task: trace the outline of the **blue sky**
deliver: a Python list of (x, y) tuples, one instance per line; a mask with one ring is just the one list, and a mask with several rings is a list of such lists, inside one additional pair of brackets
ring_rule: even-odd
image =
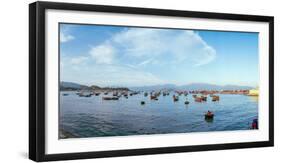
[(193, 83), (205, 83), (223, 85), (233, 85), (258, 86), (259, 77), (258, 54), (258, 33), (234, 32), (191, 30), (148, 28), (143, 28), (112, 26), (89, 25), (60, 24), (60, 43), (61, 81), (66, 81), (75, 82), (88, 85), (111, 86), (142, 86), (162, 84), (170, 84), (183, 85)]

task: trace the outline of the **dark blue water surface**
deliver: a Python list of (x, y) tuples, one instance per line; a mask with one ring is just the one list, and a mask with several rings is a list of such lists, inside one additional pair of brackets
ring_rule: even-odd
[[(253, 119), (258, 117), (258, 102), (257, 97), (253, 97), (242, 95), (220, 95), (220, 102), (212, 102), (209, 96), (208, 101), (200, 103), (194, 101), (191, 94), (187, 96), (181, 95), (178, 102), (173, 102), (172, 93), (168, 96), (160, 96), (158, 101), (151, 101), (149, 96), (146, 97), (142, 94), (131, 96), (127, 99), (123, 97), (116, 101), (106, 101), (102, 100), (103, 95), (88, 97), (80, 97), (73, 92), (67, 92), (69, 96), (63, 96), (61, 91), (60, 100), (60, 128), (78, 137), (120, 136), (131, 135), (156, 134), (175, 133), (201, 132), (206, 131), (246, 130), (248, 130)], [(209, 121), (205, 121), (204, 114), (209, 110), (214, 112), (215, 116), (213, 120)], [(188, 106), (184, 104), (187, 98), (190, 103)], [(141, 101), (145, 101), (145, 105), (140, 104)]]

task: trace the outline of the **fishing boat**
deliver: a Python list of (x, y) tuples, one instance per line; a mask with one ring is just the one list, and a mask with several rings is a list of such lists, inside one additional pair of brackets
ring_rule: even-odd
[(179, 100), (179, 97), (174, 95), (173, 96), (173, 101), (175, 102)]
[(212, 96), (212, 101), (215, 101), (213, 102), (218, 101), (220, 100), (220, 97), (215, 95)]
[(70, 94), (66, 93), (63, 93), (63, 96), (68, 96)]
[(117, 97), (104, 97), (101, 99), (106, 100), (119, 100), (119, 98)]
[(202, 102), (202, 98), (200, 97), (196, 97), (195, 100), (195, 102)]
[(152, 95), (150, 95), (150, 99), (152, 100), (156, 98), (156, 96)]
[(80, 92), (79, 97), (91, 97), (93, 95), (91, 93), (85, 94), (86, 93), (81, 93)]
[(208, 111), (205, 115), (205, 119), (213, 119), (214, 117), (214, 113), (213, 113), (210, 111)]
[(202, 101), (207, 101), (207, 97), (205, 96), (201, 96)]
[(113, 92), (113, 96), (118, 96), (118, 92)]
[(157, 96), (153, 95), (151, 95), (150, 98), (152, 100), (158, 100)]
[(251, 127), (251, 129), (258, 129), (258, 119), (253, 119)]
[(141, 101), (141, 105), (144, 105), (145, 103), (145, 101)]
[(189, 101), (185, 101), (185, 104), (188, 105), (189, 103)]

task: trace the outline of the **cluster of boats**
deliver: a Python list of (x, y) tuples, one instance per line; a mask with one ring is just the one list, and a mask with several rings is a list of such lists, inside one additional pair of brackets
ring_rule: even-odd
[[(150, 98), (151, 100), (155, 100), (157, 101), (159, 96), (162, 94), (164, 96), (169, 96), (170, 94), (170, 92), (166, 91), (161, 92), (161, 91), (157, 92), (150, 92)], [(183, 95), (186, 96), (188, 95), (188, 92), (186, 91), (175, 91), (175, 93), (172, 97), (174, 102), (180, 101), (179, 100), (179, 96)], [(148, 94), (149, 93), (145, 92), (144, 94), (145, 98)], [(186, 106), (188, 103), (189, 105), (189, 101), (185, 101)]]
[[(79, 97), (87, 97), (104, 95), (102, 98), (104, 100), (118, 100), (122, 97), (128, 99), (130, 95), (131, 96), (137, 95), (143, 93), (144, 97), (147, 97), (149, 94), (150, 100), (154, 100), (157, 101), (160, 95), (161, 96), (168, 96), (170, 95), (170, 91), (152, 91), (148, 92), (136, 91), (113, 91), (111, 92), (107, 91), (103, 92), (85, 91), (80, 91), (76, 93)], [(190, 92), (191, 93), (193, 94), (192, 97), (193, 97), (195, 102), (203, 102), (207, 101), (208, 98), (207, 95), (201, 94), (202, 95), (194, 94), (194, 93), (196, 92), (180, 91), (174, 91), (174, 93), (172, 97), (173, 101), (175, 102), (179, 101), (179, 97), (183, 95), (183, 96), (187, 96)], [(213, 98), (211, 100), (215, 102), (220, 100), (220, 98), (218, 95), (210, 94), (209, 93), (210, 98)], [(188, 105), (190, 102), (186, 99), (184, 102), (185, 105)], [(141, 101), (141, 105), (145, 105), (145, 101)], [(67, 93), (63, 93), (63, 96), (67, 96), (69, 94)], [(110, 95), (111, 93), (111, 97)]]
[[(122, 91), (80, 91), (75, 93), (80, 97), (81, 97), (102, 96), (102, 100), (118, 100), (122, 97), (126, 99), (127, 99), (131, 96), (137, 95), (140, 94), (148, 98), (153, 101), (157, 101), (158, 100), (160, 96), (168, 96), (173, 93), (172, 98), (173, 102), (178, 102), (181, 95), (182, 96), (186, 96), (190, 94), (192, 94), (192, 96), (195, 102), (205, 102), (210, 98), (212, 102), (220, 101), (220, 96), (215, 94), (220, 92), (208, 92), (180, 91), (172, 91), (174, 92), (168, 91)], [(205, 120), (208, 121), (212, 121), (214, 118), (215, 114), (211, 111), (208, 110), (204, 115)], [(258, 129), (258, 120), (254, 119), (250, 127), (252, 129)], [(187, 98), (185, 98), (184, 103), (186, 105), (190, 104), (190, 103)], [(140, 101), (140, 105), (145, 105), (147, 101)], [(62, 93), (63, 96), (67, 96), (70, 95), (66, 92)]]
[[(207, 101), (207, 99), (208, 97), (204, 95), (199, 96), (195, 94), (194, 93), (193, 97), (196, 103), (197, 102), (203, 102)], [(213, 102), (221, 100), (219, 99), (221, 98), (217, 95), (210, 94), (210, 99), (211, 97)]]
[[(89, 92), (83, 91), (81, 91), (76, 93), (79, 97), (84, 97), (99, 96), (103, 94), (102, 100), (118, 100), (122, 97), (128, 99), (130, 95), (131, 96), (137, 95), (143, 93), (143, 96), (146, 97), (149, 95), (150, 100), (154, 100), (157, 101), (160, 95), (161, 96), (168, 96), (170, 95), (170, 91), (153, 91), (149, 92), (133, 91), (117, 91), (107, 92), (109, 91), (104, 92), (100, 92), (88, 91)], [(174, 102), (178, 102), (179, 101), (179, 97), (183, 95), (183, 96), (187, 96), (190, 92), (189, 92), (185, 91), (174, 91), (172, 98)], [(195, 102), (200, 102), (207, 101), (208, 96), (201, 94), (202, 95), (194, 94), (196, 92), (191, 92), (194, 95), (191, 96), (194, 98)], [(213, 113), (210, 111), (209, 111), (204, 115), (206, 120), (212, 120), (214, 117), (214, 113)], [(218, 95), (210, 94), (210, 98), (212, 98), (212, 101), (219, 101), (220, 97)], [(188, 105), (190, 102), (186, 99), (184, 102), (185, 105)], [(147, 103), (144, 101), (140, 101), (141, 106), (142, 105), (144, 105)], [(68, 95), (67, 93), (63, 93), (63, 96), (67, 96)], [(110, 95), (111, 93), (111, 97)]]
[[(120, 92), (116, 91), (110, 92), (97, 92), (86, 91), (83, 91), (75, 93), (80, 97), (85, 97), (98, 96), (102, 95), (100, 94), (106, 95), (101, 98), (104, 100), (119, 100), (119, 98), (123, 97), (127, 99), (128, 99), (129, 96), (131, 96), (139, 94), (141, 92), (134, 92), (136, 91), (131, 92), (125, 91)], [(112, 96), (109, 96), (109, 95), (111, 92)], [(64, 96), (66, 95), (64, 94), (63, 94)]]

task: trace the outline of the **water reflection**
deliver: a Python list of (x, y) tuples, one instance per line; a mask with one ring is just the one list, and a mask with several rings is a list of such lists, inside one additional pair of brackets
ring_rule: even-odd
[(252, 100), (254, 102), (258, 102), (259, 100), (259, 96), (248, 96), (250, 100)]

